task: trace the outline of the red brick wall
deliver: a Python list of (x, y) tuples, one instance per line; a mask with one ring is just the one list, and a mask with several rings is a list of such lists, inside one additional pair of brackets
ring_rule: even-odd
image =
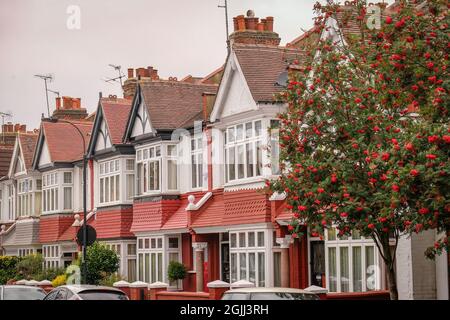
[(162, 226), (168, 219), (178, 208), (180, 204), (180, 200), (160, 200), (162, 201), (135, 202), (133, 206), (133, 220), (130, 231), (133, 232), (137, 232), (159, 230)]
[(59, 238), (68, 228), (72, 228), (71, 226), (74, 221), (74, 214), (67, 215), (59, 214), (48, 216), (42, 215), (40, 219), (39, 238), (40, 243), (58, 242)]
[(133, 208), (129, 208), (125, 209), (108, 211), (101, 211), (96, 214), (95, 226), (97, 233), (97, 237), (100, 239), (112, 238), (127, 237), (132, 237), (135, 235), (129, 231), (132, 223), (133, 213)]

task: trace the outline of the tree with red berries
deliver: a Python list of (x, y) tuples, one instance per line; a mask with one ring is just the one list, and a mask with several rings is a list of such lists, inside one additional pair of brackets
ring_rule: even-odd
[[(419, 8), (412, 1), (402, 2), (395, 13), (382, 16), (381, 30), (367, 26), (367, 8), (364, 1), (359, 1), (355, 7), (360, 33), (346, 36), (344, 42), (323, 39), (311, 52), (305, 64), (296, 66), (291, 74), (287, 88), (279, 97), (287, 102), (287, 112), (280, 114), (280, 152), (282, 173), (277, 180), (269, 182), (271, 191), (286, 194), (287, 207), (295, 213), (289, 229), (297, 237), (305, 224), (312, 236), (321, 236), (328, 227), (336, 226), (339, 236), (350, 236), (355, 229), (365, 237), (373, 239), (385, 264), (391, 299), (398, 299), (395, 265), (397, 244), (401, 236), (430, 229), (446, 232), (450, 229), (450, 160), (448, 53), (450, 47), (446, 1), (434, 0)], [(339, 6), (330, 3), (326, 6), (315, 5), (318, 12), (317, 32), (322, 33), (328, 18), (336, 16)], [(446, 237), (426, 254), (430, 256), (448, 247)]]

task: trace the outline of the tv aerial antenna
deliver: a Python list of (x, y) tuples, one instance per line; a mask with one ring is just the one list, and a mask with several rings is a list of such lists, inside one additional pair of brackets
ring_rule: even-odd
[(34, 75), (34, 76), (43, 80), (44, 80), (45, 86), (46, 101), (47, 105), (48, 116), (50, 119), (50, 110), (48, 97), (48, 93), (49, 91), (56, 94), (57, 93), (59, 98), (59, 92), (56, 92), (48, 89), (48, 87), (47, 82), (51, 83), (54, 79), (55, 78), (53, 74), (46, 74), (44, 75), (40, 74), (36, 74), (38, 75)]
[(103, 78), (102, 80), (108, 83), (119, 82), (122, 88), (123, 84), (122, 78), (126, 77), (125, 76), (122, 72), (121, 70), (121, 66), (120, 65), (116, 65), (110, 64), (108, 65), (119, 73), (118, 77), (112, 78)]
[(12, 117), (12, 113), (11, 111), (1, 112), (0, 110), (0, 116), (2, 119), (2, 143), (5, 143), (5, 131), (4, 133), (5, 118), (10, 118)]
[(230, 48), (229, 31), (229, 24), (228, 19), (229, 21), (228, 14), (228, 1), (226, 0), (224, 0), (224, 5), (218, 5), (218, 8), (220, 8), (224, 9), (225, 13), (226, 30), (227, 48), (229, 54), (230, 52)]

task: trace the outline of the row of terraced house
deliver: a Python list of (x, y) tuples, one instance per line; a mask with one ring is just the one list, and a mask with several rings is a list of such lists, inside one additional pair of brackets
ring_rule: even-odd
[[(360, 292), (386, 289), (386, 278), (382, 261), (372, 240), (355, 235), (345, 239), (337, 238), (335, 229), (329, 229), (324, 238), (314, 238), (307, 232), (299, 239), (291, 238), (287, 228), (293, 214), (286, 209), (283, 195), (269, 195), (264, 189), (266, 180), (276, 178), (278, 173), (277, 114), (286, 109), (285, 103), (273, 99), (283, 88), (276, 82), (290, 70), (294, 59), (301, 65), (305, 58), (304, 46), (322, 38), (339, 39), (352, 33), (352, 25), (342, 25), (338, 16), (332, 16), (327, 23), (331, 26), (320, 34), (311, 30), (284, 46), (280, 46), (280, 38), (273, 28), (274, 20), (240, 16), (234, 18), (234, 31), (230, 36), (230, 52), (224, 66), (205, 77), (194, 77), (161, 79), (154, 68), (128, 69), (128, 77), (123, 86), (123, 98), (100, 95), (97, 110), (90, 115), (81, 105), (81, 99), (58, 97), (52, 119), (42, 119), (39, 130), (28, 132), (25, 126), (4, 125), (0, 159), (1, 250), (4, 255), (22, 256), (32, 253), (42, 253), (47, 267), (67, 267), (78, 255), (80, 249), (75, 241), (76, 233), (83, 220), (83, 153), (87, 153), (87, 223), (96, 229), (98, 240), (117, 252), (120, 259), (120, 275), (128, 281), (167, 282), (167, 268), (170, 261), (181, 261), (189, 270), (187, 277), (177, 285), (186, 291), (207, 291), (206, 283), (216, 280), (228, 282), (247, 280), (259, 287), (281, 287), (304, 288), (313, 285), (327, 288), (330, 292)], [(400, 240), (397, 263), (400, 298), (448, 299), (447, 259), (446, 254), (435, 261), (426, 261), (422, 252), (439, 237), (432, 231)], [(354, 6), (342, 6), (344, 12), (354, 14)]]

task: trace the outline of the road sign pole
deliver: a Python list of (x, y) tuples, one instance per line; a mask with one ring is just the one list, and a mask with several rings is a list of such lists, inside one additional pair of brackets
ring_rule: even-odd
[(87, 158), (85, 153), (83, 156), (83, 210), (84, 214), (83, 219), (83, 270), (83, 283), (87, 285), (87, 263), (86, 259), (87, 245), (87, 190), (87, 179), (86, 175), (87, 171)]

